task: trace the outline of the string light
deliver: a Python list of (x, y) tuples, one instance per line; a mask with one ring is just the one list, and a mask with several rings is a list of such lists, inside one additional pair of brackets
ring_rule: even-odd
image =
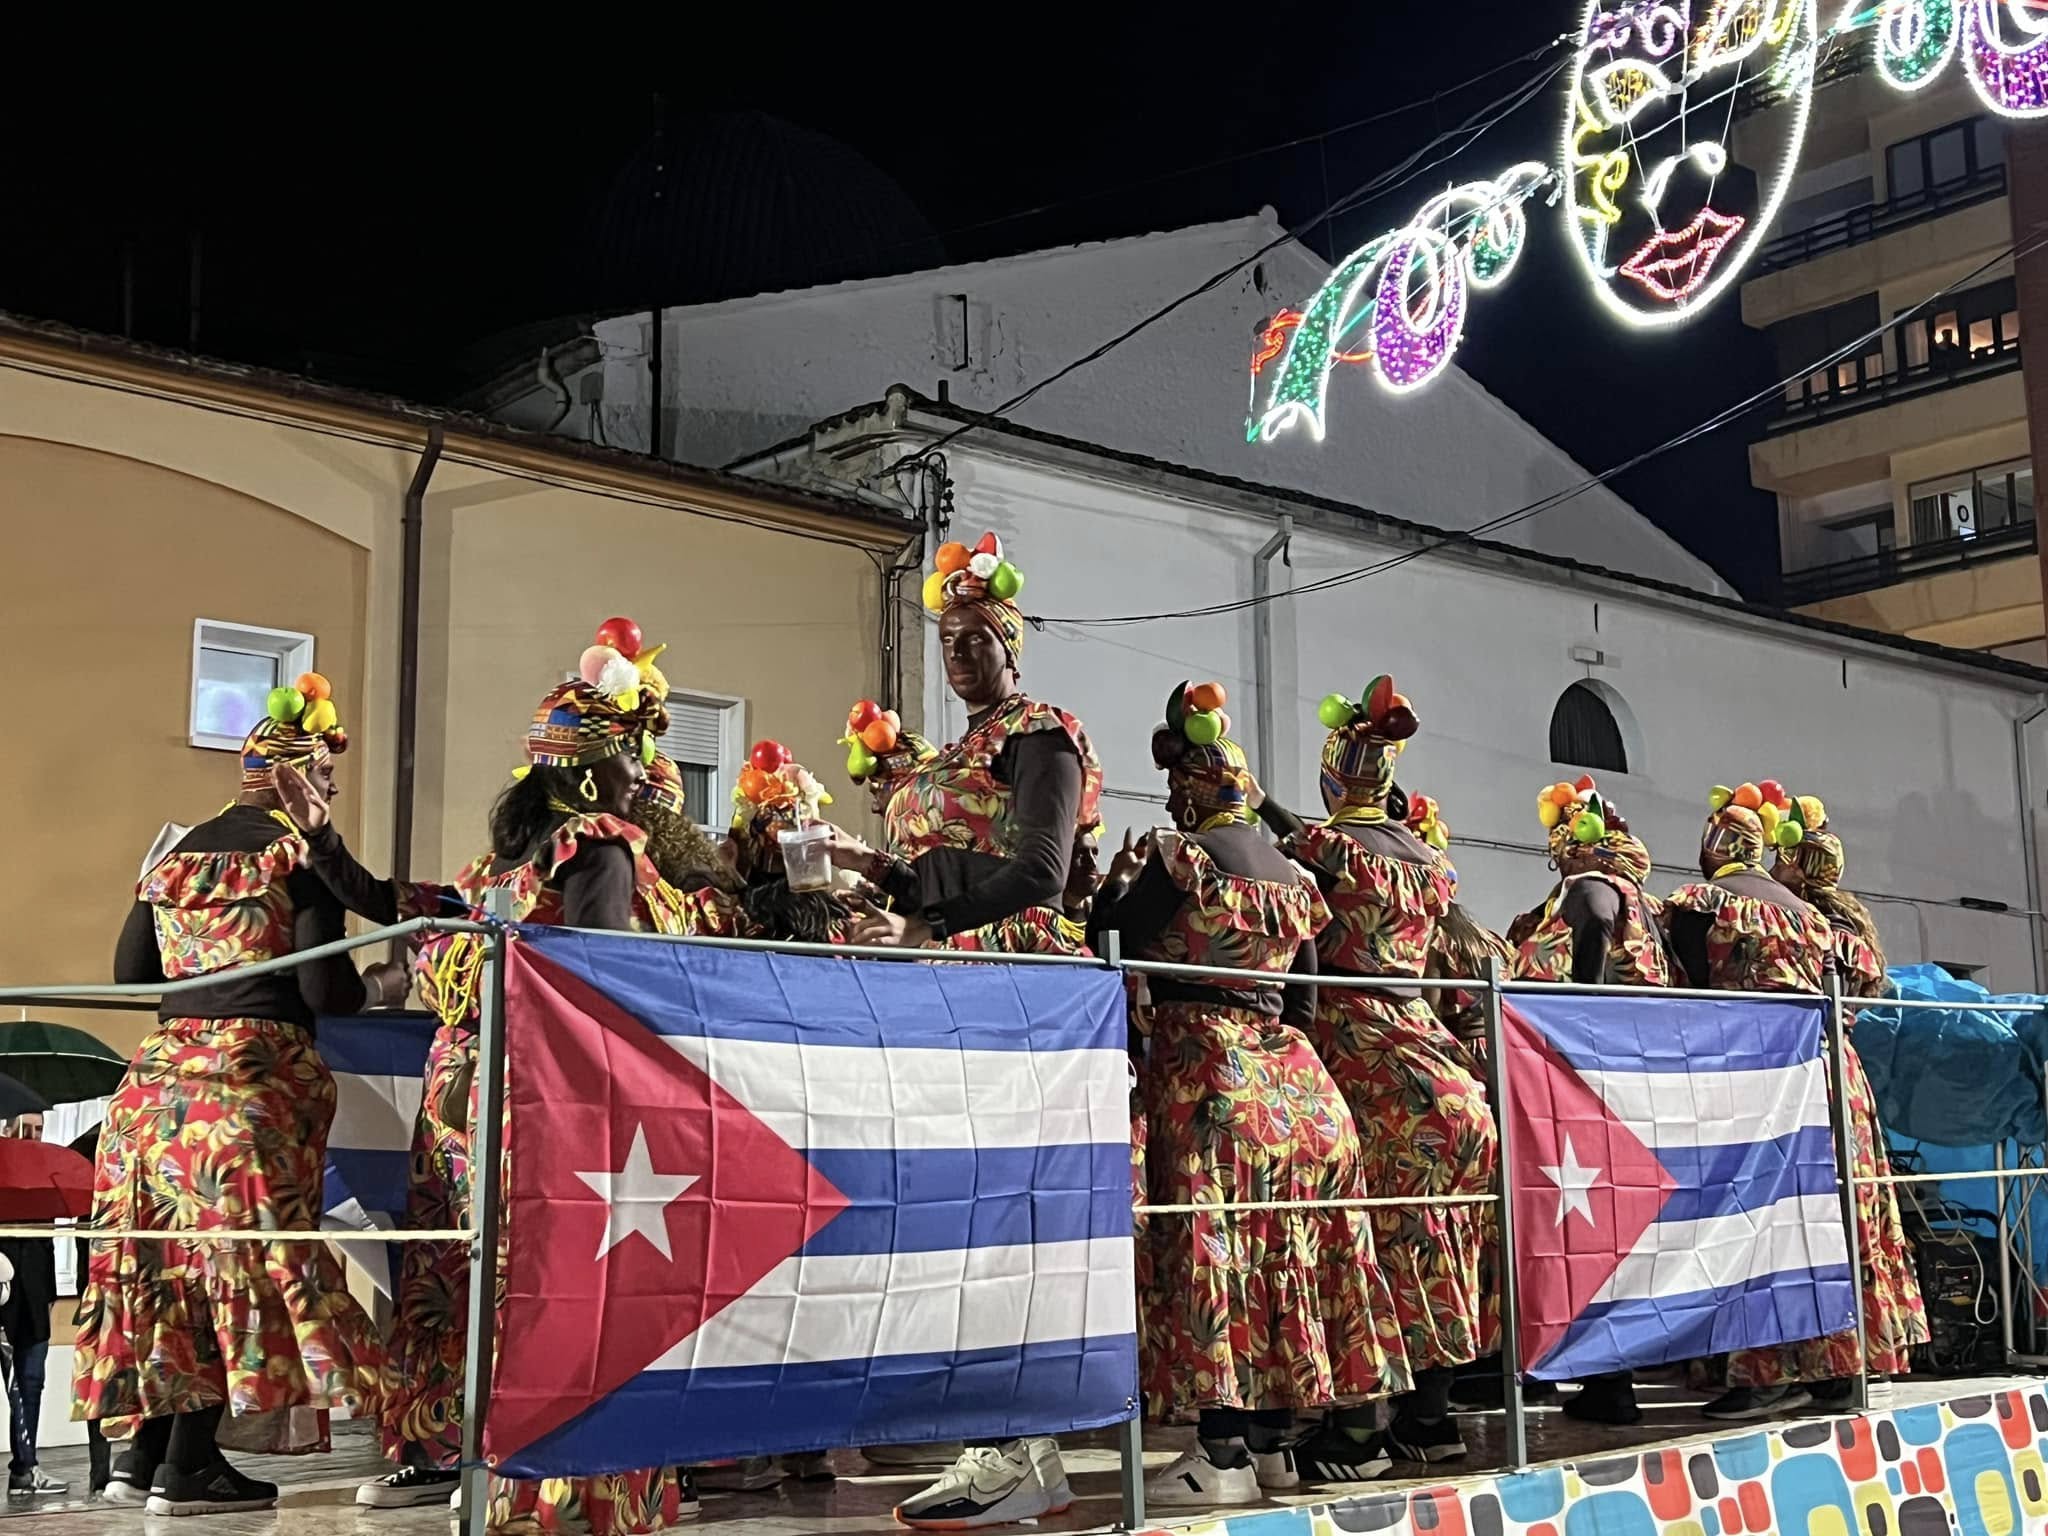
[(1952, 0), (1907, 0), (1903, 3), (1886, 5), (1878, 23), (1877, 65), (1881, 76), (1897, 90), (1916, 91), (1936, 77), (1954, 55), (1958, 34), (1957, 18)]
[[(1939, 76), (1957, 52), (1963, 53), (1966, 74), (1980, 99), (1996, 115), (2020, 120), (2048, 116), (2048, 18), (2037, 0), (1885, 0), (1877, 14), (1879, 75), (1900, 91), (1918, 90)], [(1868, 23), (1869, 15), (1854, 12), (1854, 0), (1836, 26), (1842, 32)]]

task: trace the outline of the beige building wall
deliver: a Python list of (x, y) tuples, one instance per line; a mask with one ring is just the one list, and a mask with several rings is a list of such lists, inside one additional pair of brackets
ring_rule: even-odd
[[(430, 415), (312, 400), (105, 351), (88, 356), (0, 330), (0, 699), (13, 723), (0, 750), (0, 792), (10, 809), (9, 880), (0, 891), (0, 982), (103, 981), (141, 856), (164, 821), (196, 822), (219, 811), (238, 787), (234, 754), (191, 747), (187, 735), (193, 621), (199, 617), (315, 633), (317, 665), (332, 677), (352, 748), (343, 761), (342, 826), (372, 869), (391, 867), (405, 493), (426, 443)], [(453, 427), (425, 501), (414, 875), (445, 876), (483, 847), (486, 809), (514, 766), (534, 702), (571, 667), (602, 618), (625, 612), (671, 646), (663, 666), (678, 687), (745, 700), (745, 737), (779, 736), (833, 788), (850, 823), (866, 818), (862, 797), (847, 793), (836, 740), (851, 701), (880, 691), (881, 572), (909, 530), (848, 517), (792, 492), (703, 481), (622, 455), (559, 452), (541, 439), (506, 442)], [(140, 1037), (146, 1014), (38, 1011), (90, 1029), (124, 1052)], [(731, 807), (698, 807), (703, 820), (722, 825)]]

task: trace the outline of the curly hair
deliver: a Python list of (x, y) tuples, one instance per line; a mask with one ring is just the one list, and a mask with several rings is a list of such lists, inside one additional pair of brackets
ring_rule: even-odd
[(1438, 974), (1477, 980), (1486, 975), (1489, 958), (1498, 957), (1505, 962), (1513, 957), (1504, 940), (1476, 921), (1463, 906), (1453, 900), (1439, 920), (1432, 950), (1443, 959), (1445, 969)]
[(574, 803), (581, 773), (551, 766), (536, 766), (501, 792), (490, 811), (489, 824), (494, 854), (502, 863), (515, 864), (531, 860), (569, 816), (554, 803)]
[(793, 891), (784, 877), (779, 875), (748, 883), (743, 899), (747, 915), (763, 939), (826, 944), (838, 941), (837, 927), (852, 916), (852, 910), (833, 893), (822, 891)]
[(686, 815), (677, 815), (665, 807), (640, 799), (635, 802), (631, 817), (648, 835), (647, 855), (664, 880), (681, 892), (711, 887), (735, 895), (743, 884), (710, 837)]

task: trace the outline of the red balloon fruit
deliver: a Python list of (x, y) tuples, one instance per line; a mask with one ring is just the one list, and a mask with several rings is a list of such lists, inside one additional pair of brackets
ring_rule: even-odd
[(640, 626), (629, 618), (615, 616), (606, 620), (599, 628), (596, 634), (596, 643), (611, 646), (628, 659), (637, 657), (643, 645), (643, 635)]

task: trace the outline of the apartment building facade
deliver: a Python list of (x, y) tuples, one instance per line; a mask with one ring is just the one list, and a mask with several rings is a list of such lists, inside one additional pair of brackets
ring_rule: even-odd
[[(1750, 455), (1753, 482), (1778, 497), (1782, 606), (1842, 622), (2038, 664), (2048, 661), (2042, 594), (2011, 207), (2014, 135), (2035, 131), (1988, 114), (1958, 69), (1917, 94), (1901, 94), (1847, 51), (1815, 90), (1801, 168), (1741, 290), (1744, 321), (1769, 336), (1780, 376), (1790, 380)], [(1738, 126), (1735, 148), (1769, 143), (1769, 115), (1793, 110), (1780, 104)], [(1799, 371), (1851, 342), (1860, 344), (1821, 371)]]

